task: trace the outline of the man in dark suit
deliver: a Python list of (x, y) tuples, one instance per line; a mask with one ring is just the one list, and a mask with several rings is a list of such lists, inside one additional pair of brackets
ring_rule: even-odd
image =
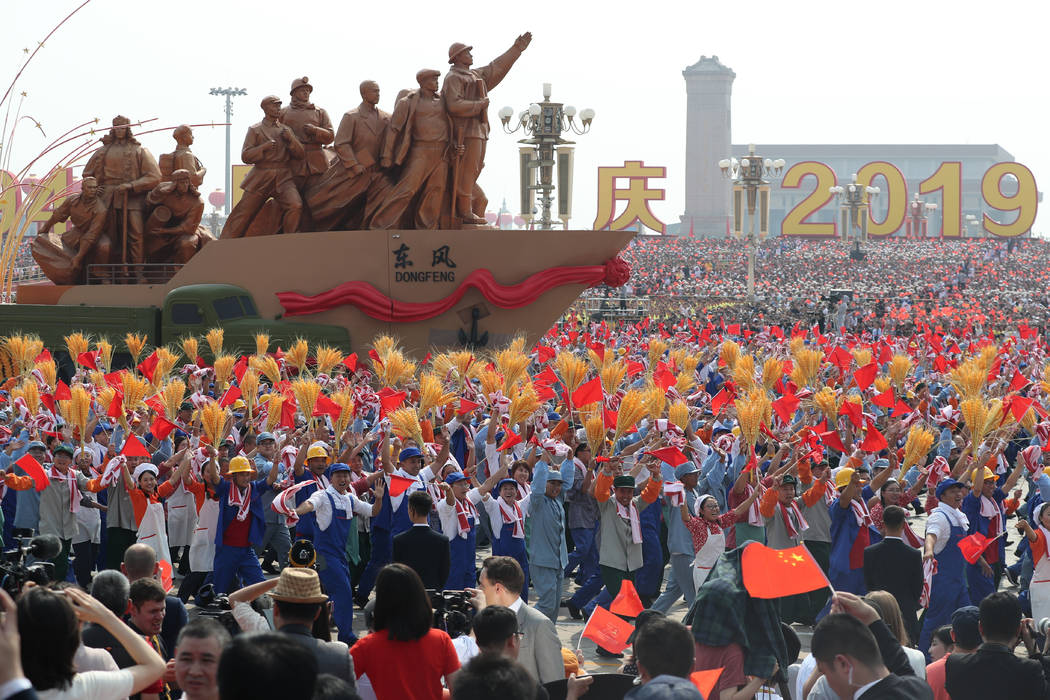
[(429, 526), (428, 519), (433, 503), (431, 496), (425, 491), (419, 490), (411, 493), (408, 497), (408, 510), (413, 526), (408, 530), (393, 537), (393, 561), (407, 565), (417, 572), (427, 589), (442, 590), (448, 578), (450, 566), (450, 549), (449, 540), (446, 536), (436, 532)]
[(923, 584), (922, 556), (920, 551), (909, 546), (902, 539), (906, 513), (900, 506), (887, 506), (883, 516), (885, 536), (881, 542), (865, 548), (863, 569), (866, 587), (869, 591), (884, 590), (892, 594), (898, 601), (907, 631), (912, 640), (917, 639), (920, 631), (916, 614), (920, 607), (918, 603)]
[[(1007, 698), (1011, 700), (1044, 699), (1050, 696), (1050, 684), (1047, 680), (1042, 663), (1038, 660), (1020, 658), (1013, 653), (1022, 632), (1022, 608), (1015, 595), (1005, 592), (996, 592), (985, 597), (980, 604), (980, 629), (983, 642), (975, 653), (966, 655), (952, 654), (945, 663), (945, 688), (953, 700), (964, 700), (994, 698)], [(1034, 643), (1028, 652), (1033, 652)]]
[(812, 653), (816, 659), (818, 668), (838, 697), (859, 700), (933, 700), (933, 692), (924, 680), (916, 676), (902, 648), (874, 608), (855, 595), (843, 592), (835, 592), (833, 599), (832, 613), (826, 616), (815, 628), (811, 644)]

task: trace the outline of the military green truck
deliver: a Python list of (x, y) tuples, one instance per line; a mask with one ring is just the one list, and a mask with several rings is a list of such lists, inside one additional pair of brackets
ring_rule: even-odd
[[(325, 344), (347, 350), (350, 343), (349, 333), (344, 327), (284, 321), (279, 318), (268, 320), (260, 317), (251, 294), (241, 287), (229, 284), (190, 284), (173, 289), (165, 297), (162, 308), (71, 305), (15, 304), (0, 306), (0, 337), (21, 333), (36, 334), (53, 353), (64, 351), (64, 336), (78, 331), (96, 338), (107, 336), (117, 349), (123, 347), (121, 340), (128, 331), (144, 334), (150, 345), (178, 344), (185, 336), (203, 337), (210, 328), (221, 327), (224, 331), (224, 352), (235, 354), (255, 353), (255, 334), (269, 333), (271, 347), (287, 347), (298, 338), (305, 338), (312, 345)], [(121, 365), (119, 354), (114, 364)]]

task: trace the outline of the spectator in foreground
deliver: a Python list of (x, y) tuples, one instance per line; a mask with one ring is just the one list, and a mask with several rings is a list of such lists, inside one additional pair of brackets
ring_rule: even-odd
[[(21, 638), (21, 665), (28, 680), (32, 683), (40, 698), (89, 698), (100, 700), (124, 698), (148, 688), (160, 679), (165, 669), (164, 661), (149, 644), (100, 603), (82, 591), (70, 588), (60, 593), (41, 587), (33, 587), (20, 596), (17, 606), (18, 632)], [(75, 674), (73, 664), (74, 655), (80, 643), (79, 627), (82, 621), (95, 623), (103, 627), (126, 649), (135, 662), (133, 666), (116, 671), (92, 671)]]
[[(138, 543), (130, 546), (125, 552), (121, 569), (131, 584), (146, 577), (160, 582), (160, 569), (154, 549), (147, 545)], [(165, 595), (165, 612), (161, 630), (159, 634), (167, 654), (166, 660), (170, 660), (180, 630), (188, 621), (188, 613), (182, 600), (177, 596)]]
[(952, 636), (952, 625), (945, 625), (935, 631), (929, 649), (929, 654), (934, 663), (955, 651), (955, 645)]
[(182, 689), (184, 700), (218, 700), (219, 696), (217, 676), (219, 663), (224, 647), (232, 640), (229, 632), (219, 623), (212, 618), (199, 617), (181, 629), (176, 642), (174, 660), (174, 672), (177, 685)]
[(393, 560), (407, 565), (418, 573), (426, 589), (443, 590), (449, 575), (450, 559), (449, 538), (431, 528), (428, 519), (433, 506), (433, 499), (427, 491), (419, 490), (408, 495), (408, 512), (413, 525), (410, 529), (395, 536), (393, 540)]
[(1028, 635), (1027, 622), (1022, 620), (1022, 609), (1017, 597), (1007, 592), (997, 592), (987, 596), (981, 601), (979, 609), (980, 631), (983, 642), (974, 654), (954, 653), (945, 661), (945, 689), (953, 700), (972, 700), (1000, 697), (1012, 700), (1044, 699), (1050, 696), (1050, 687), (1045, 676), (1043, 664), (1035, 659), (1025, 659), (1014, 655), (1014, 649), (1022, 636)]
[(284, 700), (312, 700), (318, 673), (317, 662), (312, 654), (287, 636), (277, 633), (240, 634), (226, 647), (220, 660), (217, 674), (220, 697), (225, 699), (242, 698), (280, 698)]
[(951, 700), (945, 688), (945, 666), (949, 654), (953, 653), (964, 654), (973, 654), (982, 643), (979, 626), (979, 609), (974, 606), (966, 606), (954, 612), (951, 619), (952, 623), (949, 629), (949, 640), (952, 644), (952, 650), (927, 666), (926, 681), (933, 691), (935, 700)]
[(833, 611), (816, 626), (811, 644), (812, 653), (816, 659), (818, 669), (824, 676), (828, 684), (841, 700), (926, 700), (932, 698), (932, 692), (925, 682), (916, 676), (906, 655), (875, 609), (855, 595), (844, 592), (836, 592), (833, 597)]
[(367, 674), (378, 698), (402, 698), (406, 700), (439, 700), (442, 696), (442, 680), (450, 687), (452, 677), (459, 668), (459, 661), (451, 639), (445, 631), (432, 628), (433, 612), (429, 598), (417, 573), (404, 564), (394, 563), (382, 568), (377, 576), (374, 615), (374, 633), (362, 638), (350, 649), (356, 675)]
[(625, 694), (625, 700), (704, 700), (689, 678), (694, 667), (694, 639), (684, 625), (669, 619), (652, 619), (638, 634), (634, 643), (634, 652), (642, 685)]
[(521, 597), (521, 591), (524, 584), (524, 572), (516, 560), (508, 556), (494, 556), (483, 560), (479, 582), (480, 590), (473, 591), (475, 596), (474, 604), (479, 611), (488, 605), (501, 605), (516, 613), (518, 630), (523, 635), (518, 653), (517, 659), (541, 685), (565, 677), (561, 646), (554, 624), (548, 617), (535, 608), (524, 603)]

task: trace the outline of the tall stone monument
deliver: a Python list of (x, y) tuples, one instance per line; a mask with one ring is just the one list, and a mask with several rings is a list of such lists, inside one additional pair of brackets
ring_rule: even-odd
[(727, 218), (730, 214), (729, 183), (722, 175), (717, 163), (721, 159), (729, 157), (731, 152), (731, 91), (735, 73), (720, 62), (717, 56), (701, 56), (700, 60), (683, 71), (687, 93), (686, 173), (685, 212), (681, 218), (681, 233), (686, 234), (692, 229), (697, 237), (721, 237), (725, 235)]

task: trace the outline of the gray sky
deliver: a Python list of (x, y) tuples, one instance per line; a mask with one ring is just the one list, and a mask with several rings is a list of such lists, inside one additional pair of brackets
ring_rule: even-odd
[[(733, 141), (741, 143), (999, 143), (1033, 171), (1041, 189), (1050, 170), (1050, 139), (1046, 138), (1047, 4), (1006, 0), (991, 5), (970, 0), (866, 3), (818, 2), (574, 2), (549, 5), (556, 22), (541, 23), (520, 3), (349, 2), (330, 0), (283, 4), (269, 0), (183, 0), (174, 4), (137, 0), (94, 0), (54, 35), (23, 75), (14, 92), (28, 92), (21, 110), (39, 120), (52, 138), (87, 119), (124, 113), (134, 120), (156, 117), (155, 125), (223, 122), (223, 99), (208, 95), (209, 87), (242, 86), (249, 94), (236, 99), (232, 137), (235, 164), (246, 127), (260, 119), (259, 99), (272, 92), (286, 101), (292, 78), (306, 75), (315, 86), (313, 99), (337, 124), (341, 114), (359, 103), (357, 87), (362, 79), (377, 79), (383, 91), (379, 107), (390, 112), (398, 89), (414, 86), (414, 72), (427, 66), (446, 71), (448, 45), (456, 40), (474, 44), (475, 65), (483, 65), (509, 47), (519, 32), (532, 31), (535, 40), (491, 97), (490, 118), (493, 128), (481, 182), (495, 210), (503, 199), (516, 212), (518, 184), (516, 138), (500, 132), (496, 111), (506, 103), (518, 111), (541, 98), (542, 82), (553, 82), (553, 99), (598, 112), (592, 133), (578, 137), (573, 224), (588, 229), (595, 215), (597, 168), (634, 160), (667, 167), (666, 199), (652, 208), (669, 225), (682, 213), (684, 194), (685, 88), (681, 71), (704, 55), (715, 54), (738, 74), (733, 89)], [(79, 0), (8, 3), (8, 21), (0, 23), (0, 82), (5, 88), (26, 54)], [(195, 152), (209, 169), (203, 192), (223, 187), (224, 128), (196, 128)], [(10, 169), (17, 171), (48, 142), (24, 120), (16, 132)], [(142, 140), (156, 154), (172, 150), (169, 135), (152, 134)], [(1034, 230), (1044, 232), (1047, 215), (1040, 214)]]

